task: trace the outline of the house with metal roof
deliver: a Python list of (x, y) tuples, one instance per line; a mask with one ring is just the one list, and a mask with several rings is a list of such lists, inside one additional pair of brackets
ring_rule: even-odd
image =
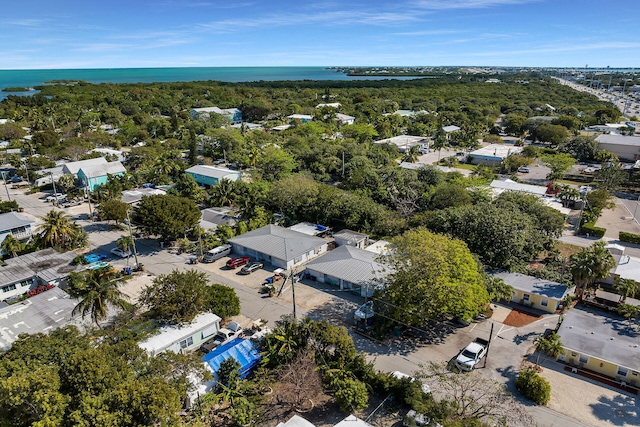
[(582, 368), (592, 371), (616, 381), (623, 386), (640, 387), (640, 331), (636, 325), (616, 316), (607, 316), (596, 310), (571, 309), (567, 312), (557, 333), (560, 337), (564, 348), (564, 353), (557, 359), (570, 365), (575, 373)]
[(232, 246), (233, 252), (253, 258), (257, 260), (265, 261), (276, 267), (290, 269), (318, 256), (327, 251), (329, 241), (321, 238), (292, 230), (272, 224), (265, 226), (235, 237), (228, 241)]
[(55, 287), (42, 293), (15, 304), (0, 308), (0, 350), (6, 350), (10, 348), (20, 334), (27, 334), (46, 333), (69, 324), (82, 324), (79, 318), (72, 316), (72, 312), (79, 301), (72, 299), (66, 292), (57, 287)]
[(158, 188), (150, 188), (142, 188), (130, 190), (126, 190), (122, 192), (121, 197), (121, 201), (129, 204), (134, 205), (138, 203), (142, 198), (146, 196), (159, 195), (166, 195), (166, 191)]
[(504, 159), (513, 154), (518, 154), (522, 152), (523, 148), (518, 146), (503, 144), (491, 144), (471, 152), (468, 157), (471, 164), (481, 164), (493, 166), (497, 166), (501, 164)]
[(386, 144), (395, 145), (401, 153), (408, 152), (412, 147), (417, 146), (421, 148), (429, 148), (429, 140), (424, 137), (418, 136), (404, 135), (397, 136), (380, 140), (374, 141), (374, 144)]
[(373, 252), (348, 245), (343, 245), (307, 263), (305, 274), (313, 280), (335, 286), (342, 290), (350, 290), (355, 293), (364, 296), (372, 296), (375, 288), (382, 285), (385, 277), (390, 269), (378, 261), (379, 255)]
[(504, 180), (493, 180), (489, 186), (494, 190), (494, 194), (497, 195), (505, 191), (515, 191), (522, 192), (539, 196), (545, 196), (547, 191), (547, 187), (543, 186), (533, 185), (520, 183), (509, 179)]
[[(31, 226), (35, 221), (17, 212), (9, 212), (0, 214), (0, 245), (10, 235), (16, 239), (22, 241), (30, 239), (32, 237), (33, 231)], [(0, 248), (0, 255), (6, 254)]]
[(492, 275), (501, 279), (508, 285), (513, 286), (514, 292), (511, 301), (517, 303), (544, 311), (550, 313), (554, 313), (559, 307), (565, 296), (569, 294), (569, 287), (563, 284), (539, 278), (518, 273), (501, 272)]
[(208, 186), (212, 186), (217, 185), (219, 181), (226, 179), (232, 181), (238, 181), (242, 179), (242, 172), (225, 168), (206, 165), (196, 165), (185, 170), (185, 174), (191, 175), (198, 184)]
[(337, 245), (340, 246), (345, 245), (354, 246), (363, 250), (368, 244), (369, 235), (360, 233), (347, 229), (343, 229), (333, 234), (334, 239)]
[(242, 122), (242, 111), (237, 108), (232, 108), (222, 109), (218, 107), (203, 107), (199, 108), (194, 108), (189, 111), (189, 113), (193, 119), (205, 119), (209, 118), (211, 113), (218, 114), (228, 118), (231, 122), (233, 124)]
[(72, 260), (77, 255), (73, 252), (60, 253), (51, 248), (7, 259), (4, 264), (0, 266), (0, 300), (12, 300), (41, 285), (51, 284), (56, 285), (62, 284), (70, 272), (79, 270), (83, 267), (72, 265)]
[(92, 191), (108, 182), (109, 176), (120, 176), (126, 173), (126, 168), (118, 161), (113, 162), (109, 162), (101, 164), (81, 166), (77, 173), (78, 180)]
[(313, 121), (314, 117), (310, 115), (300, 114), (294, 114), (287, 116), (287, 118), (288, 119), (290, 124), (292, 120), (298, 120), (303, 124), (309, 123), (309, 122)]
[(89, 159), (79, 161), (66, 163), (62, 166), (62, 170), (63, 174), (70, 174), (77, 175), (79, 170), (83, 167), (86, 167), (98, 165), (102, 165), (108, 163), (104, 157), (99, 157), (95, 158)]
[(603, 134), (596, 137), (596, 141), (598, 142), (598, 150), (605, 150), (614, 153), (619, 159), (633, 161), (640, 160), (640, 137), (636, 136), (629, 136), (609, 134)]
[(202, 216), (200, 222), (200, 227), (206, 230), (211, 230), (215, 231), (220, 225), (227, 225), (233, 227), (238, 222), (239, 218), (235, 216), (230, 208), (226, 207), (218, 207), (216, 208), (208, 208), (201, 211)]
[(191, 323), (184, 325), (169, 325), (159, 328), (158, 333), (139, 343), (140, 347), (152, 355), (156, 355), (165, 351), (171, 351), (175, 353), (184, 353), (197, 348), (219, 331), (221, 318), (213, 313), (200, 313)]

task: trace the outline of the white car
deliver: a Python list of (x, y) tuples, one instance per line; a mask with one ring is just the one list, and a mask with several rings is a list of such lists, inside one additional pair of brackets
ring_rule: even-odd
[(45, 200), (48, 202), (61, 201), (62, 201), (66, 199), (66, 194), (58, 193), (57, 193), (47, 196)]
[(122, 258), (126, 258), (132, 255), (131, 251), (127, 250), (128, 251), (124, 251), (120, 248), (114, 248), (109, 251), (113, 254)]

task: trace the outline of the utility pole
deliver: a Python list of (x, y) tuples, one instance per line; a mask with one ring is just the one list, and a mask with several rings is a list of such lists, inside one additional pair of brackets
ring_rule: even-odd
[(129, 234), (132, 241), (133, 253), (134, 253), (135, 265), (136, 269), (140, 268), (139, 267), (139, 266), (136, 247), (135, 243), (135, 239), (132, 233), (132, 225), (129, 214), (129, 210), (127, 208), (127, 218), (129, 230)]
[(58, 197), (56, 188), (55, 183), (52, 172), (50, 172), (50, 175), (53, 187), (54, 195), (54, 205), (57, 206), (58, 206)]
[(92, 207), (90, 198), (91, 196), (91, 191), (90, 191), (87, 178), (85, 176), (85, 190), (87, 197), (88, 203), (89, 205), (90, 219), (93, 220)]
[(493, 334), (494, 324), (492, 321), (491, 326), (491, 327), (489, 339), (487, 345), (487, 351), (485, 355), (484, 361), (483, 368), (486, 368), (486, 366), (488, 355), (490, 348)]
[(4, 184), (8, 199), (8, 201), (11, 201), (11, 198), (9, 194), (7, 185), (6, 181), (5, 172), (3, 171), (1, 171)]
[(200, 260), (203, 260), (203, 248), (201, 234), (201, 228), (199, 224), (198, 225), (198, 234), (199, 242), (200, 256)]
[(293, 316), (295, 322), (297, 320), (296, 313), (295, 293), (295, 270), (292, 269), (291, 278), (292, 293), (293, 309)]

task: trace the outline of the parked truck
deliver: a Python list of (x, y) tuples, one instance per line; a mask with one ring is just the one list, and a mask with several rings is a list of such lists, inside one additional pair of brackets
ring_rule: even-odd
[(456, 358), (456, 367), (465, 372), (471, 371), (486, 355), (488, 350), (489, 342), (481, 338), (477, 338), (468, 345), (460, 352)]

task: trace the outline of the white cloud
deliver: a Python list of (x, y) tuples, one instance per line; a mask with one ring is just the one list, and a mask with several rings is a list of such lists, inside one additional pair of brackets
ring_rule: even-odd
[(479, 9), (500, 6), (519, 5), (537, 2), (542, 0), (417, 0), (410, 3), (415, 7), (420, 9), (437, 11), (435, 10), (465, 9)]

